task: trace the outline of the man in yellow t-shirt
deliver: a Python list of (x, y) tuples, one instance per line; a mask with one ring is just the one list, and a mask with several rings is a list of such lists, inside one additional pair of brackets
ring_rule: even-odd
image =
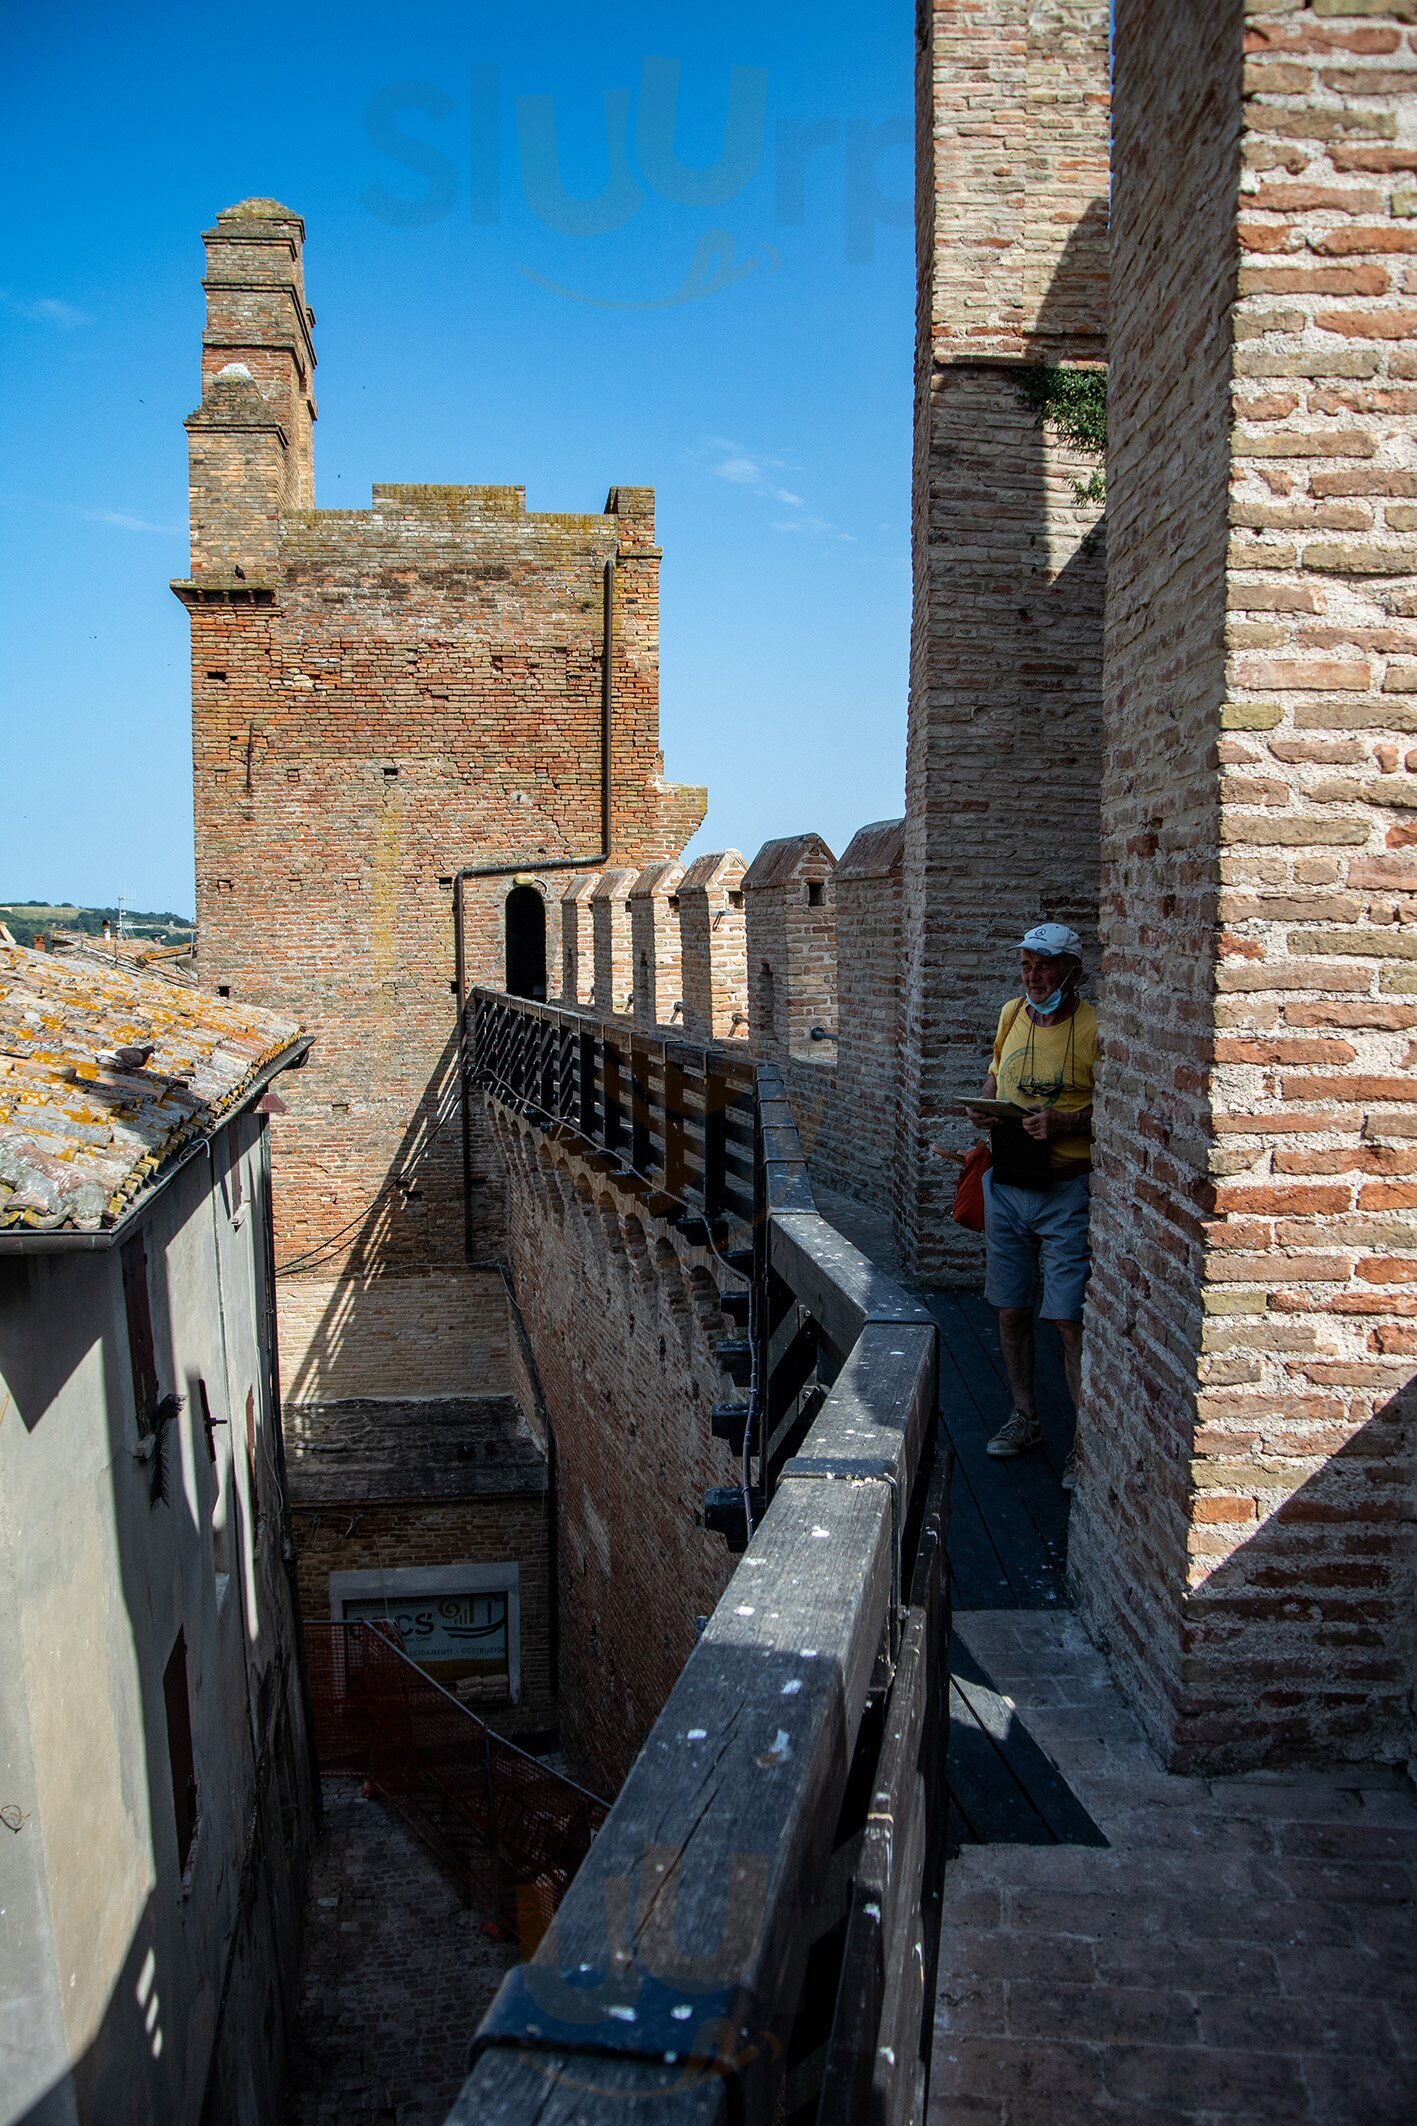
[[(985, 1099), (1007, 1101), (1020, 1110), (1018, 1121), (975, 1113), (975, 1122), (992, 1130), (992, 1165), (985, 1178), (986, 1298), (998, 1309), (1001, 1347), (1013, 1399), (1012, 1414), (987, 1447), (991, 1455), (1011, 1457), (1042, 1444), (1034, 1395), (1033, 1311), (1042, 1279), (1041, 1315), (1057, 1327), (1074, 1406), (1080, 1401), (1083, 1301), (1090, 1268), (1089, 1237), (1092, 1102), (1098, 1037), (1096, 1012), (1077, 994), (1084, 977), (1079, 937), (1068, 925), (1049, 923), (1036, 926), (1019, 942), (1022, 995), (1006, 1004), (999, 1018), (991, 1069), (982, 1088)], [(1070, 1453), (1062, 1479), (1072, 1489), (1075, 1457)]]

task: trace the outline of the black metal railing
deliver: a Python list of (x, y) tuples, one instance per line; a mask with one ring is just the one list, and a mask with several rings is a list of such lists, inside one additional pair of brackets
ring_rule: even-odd
[(602, 1156), (625, 1184), (662, 1200), (650, 1206), (662, 1215), (689, 1214), (717, 1220), (732, 1216), (750, 1224), (754, 1213), (755, 1069), (748, 1055), (649, 1035), (581, 1013), (476, 989), (470, 1001), (471, 1040), (467, 1043), (472, 1080), (546, 1127), (570, 1134)]
[(553, 1137), (719, 1258), (725, 1310), (748, 1330), (716, 1354), (744, 1393), (714, 1410), (715, 1430), (738, 1426), (745, 1484), (719, 1495), (719, 1527), (745, 1552), (535, 1958), (510, 1975), (475, 2040), (475, 2068), (449, 2124), (573, 2115), (587, 2126), (621, 2126), (629, 2102), (659, 2122), (904, 2126), (924, 2119), (943, 1859), (947, 1601), (941, 1569), (949, 1464), (936, 1454), (937, 1337), (930, 1314), (819, 1215), (779, 1072), (734, 1051), (641, 1034), (623, 1022), (476, 991), (468, 1025), (469, 1085)]
[[(707, 1523), (741, 1551), (747, 1538), (744, 1490), (754, 1517), (766, 1506), (845, 1358), (854, 1324), (828, 1303), (808, 1309), (774, 1260), (769, 1213), (815, 1215), (815, 1204), (779, 1072), (738, 1051), (649, 1035), (593, 1015), (477, 990), (471, 1000), (471, 1083), (576, 1149), (620, 1188), (638, 1196), (646, 1213), (670, 1219), (691, 1238), (709, 1243), (740, 1284), (724, 1290), (725, 1312), (741, 1321), (745, 1337), (718, 1345), (719, 1361), (744, 1395), (716, 1406), (713, 1432), (749, 1461), (750, 1484), (715, 1489), (706, 1499)], [(820, 1290), (826, 1301), (831, 1272)]]
[(529, 1954), (534, 1950), (606, 1817), (606, 1804), (494, 1731), (409, 1659), (397, 1641), (396, 1628), (375, 1623), (311, 1620), (304, 1624), (316, 1758), (322, 1775), (357, 1777), (399, 1816), (447, 1869), (472, 1904)]

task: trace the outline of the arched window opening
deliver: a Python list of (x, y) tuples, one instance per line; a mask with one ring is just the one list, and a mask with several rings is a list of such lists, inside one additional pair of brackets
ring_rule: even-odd
[(505, 987), (508, 994), (540, 1001), (545, 1001), (547, 990), (545, 903), (539, 891), (531, 886), (519, 885), (510, 890), (505, 905)]

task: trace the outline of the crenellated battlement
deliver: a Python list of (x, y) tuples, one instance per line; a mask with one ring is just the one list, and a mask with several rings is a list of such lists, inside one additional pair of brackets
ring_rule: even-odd
[(863, 827), (839, 866), (826, 842), (813, 832), (768, 842), (749, 866), (737, 851), (708, 852), (685, 867), (670, 859), (577, 873), (547, 900), (548, 1000), (665, 1036), (744, 1043), (753, 1058), (778, 1065), (817, 1179), (886, 1216), (894, 1205), (903, 979), (901, 904), (904, 821)]

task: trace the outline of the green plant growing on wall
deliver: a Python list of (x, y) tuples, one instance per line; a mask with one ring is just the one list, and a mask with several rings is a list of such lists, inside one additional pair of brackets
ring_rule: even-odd
[[(1018, 372), (1017, 385), (1026, 403), (1034, 410), (1036, 427), (1050, 426), (1064, 442), (1086, 455), (1105, 461), (1107, 434), (1106, 371), (1036, 363)], [(1105, 502), (1105, 465), (1101, 462), (1088, 479), (1072, 481), (1079, 502)]]

